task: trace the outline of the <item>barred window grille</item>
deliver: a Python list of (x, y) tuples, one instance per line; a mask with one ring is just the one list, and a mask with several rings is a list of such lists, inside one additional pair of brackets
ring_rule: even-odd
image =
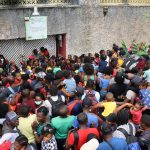
[(0, 5), (34, 5), (35, 3), (40, 4), (55, 4), (59, 3), (66, 4), (72, 4), (73, 2), (73, 0), (35, 0), (37, 1), (33, 0), (0, 0)]

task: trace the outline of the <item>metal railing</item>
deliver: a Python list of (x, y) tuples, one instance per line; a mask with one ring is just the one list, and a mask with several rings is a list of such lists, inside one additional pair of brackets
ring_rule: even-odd
[(135, 4), (150, 4), (150, 0), (100, 0), (100, 3), (108, 4), (106, 3), (110, 4), (108, 3), (115, 4), (121, 3), (124, 4), (122, 3)]
[(73, 0), (0, 0), (0, 5), (27, 5), (42, 4), (72, 4)]

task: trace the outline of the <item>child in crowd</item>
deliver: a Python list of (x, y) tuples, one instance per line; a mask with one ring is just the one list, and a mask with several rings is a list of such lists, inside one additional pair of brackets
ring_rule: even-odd
[(110, 114), (114, 112), (117, 106), (116, 102), (114, 100), (113, 94), (109, 92), (106, 94), (106, 96), (105, 101), (101, 102), (100, 102), (94, 106), (93, 105), (92, 110), (99, 108), (102, 108), (100, 107), (104, 108), (104, 111), (102, 112), (102, 116), (106, 117)]
[(41, 145), (41, 150), (59, 150), (57, 149), (57, 145), (54, 135), (54, 129), (48, 124), (44, 126), (42, 130), (42, 133), (44, 137), (43, 138)]
[(143, 81), (145, 82), (141, 82), (139, 86), (140, 91), (139, 92), (140, 99), (141, 99), (144, 104), (148, 107), (150, 107), (150, 87), (149, 87), (147, 82)]
[(139, 125), (141, 122), (142, 112), (148, 108), (142, 106), (144, 105), (142, 103), (137, 101), (133, 107), (131, 107), (130, 112), (132, 115), (132, 120), (135, 125)]

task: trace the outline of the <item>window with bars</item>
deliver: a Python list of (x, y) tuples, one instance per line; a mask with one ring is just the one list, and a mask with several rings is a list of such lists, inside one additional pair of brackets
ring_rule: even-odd
[(42, 4), (73, 4), (73, 1), (75, 0), (0, 0), (0, 5), (27, 5)]

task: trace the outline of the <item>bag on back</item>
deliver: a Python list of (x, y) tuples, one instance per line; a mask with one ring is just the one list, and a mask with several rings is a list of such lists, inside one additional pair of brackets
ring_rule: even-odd
[(58, 96), (58, 100), (57, 101), (53, 101), (51, 98), (49, 101), (51, 103), (52, 107), (52, 117), (56, 117), (59, 116), (59, 111), (60, 107), (64, 105), (64, 101), (63, 103), (62, 98), (61, 96)]
[(95, 95), (95, 91), (93, 90), (88, 90), (87, 89), (85, 98), (91, 99), (92, 100), (92, 104), (93, 106), (97, 104), (98, 103)]
[(128, 150), (141, 150), (137, 137), (133, 135), (133, 128), (131, 124), (129, 124), (129, 129), (130, 133), (128, 135), (128, 133), (125, 129), (121, 128), (117, 129), (118, 130), (124, 134), (126, 138), (126, 141), (128, 145)]

